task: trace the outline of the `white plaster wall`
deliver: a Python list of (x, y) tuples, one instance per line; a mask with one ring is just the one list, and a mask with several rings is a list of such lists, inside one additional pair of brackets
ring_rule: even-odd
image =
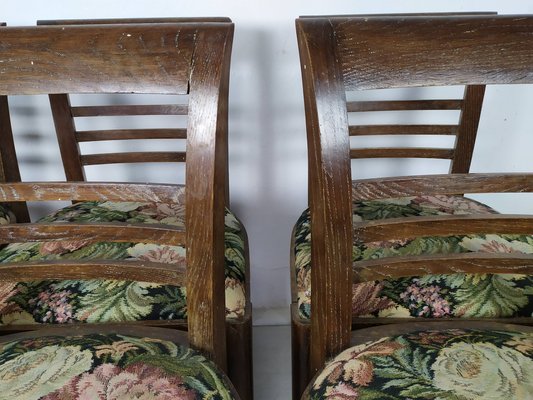
[[(533, 13), (533, 2), (521, 0), (484, 0), (414, 1), (382, 0), (292, 1), (280, 0), (260, 1), (228, 0), (167, 1), (163, 0), (102, 0), (82, 1), (2, 0), (0, 4), (0, 19), (11, 25), (33, 25), (37, 19), (184, 16), (230, 16), (236, 25), (232, 62), (230, 97), (230, 163), (232, 207), (245, 223), (250, 239), (252, 267), (252, 296), (256, 324), (274, 324), (288, 322), (289, 286), (289, 240), (292, 226), (300, 213), (306, 206), (307, 176), (304, 113), (294, 20), (299, 15), (457, 11), (497, 11), (502, 14)], [(521, 87), (488, 89), (472, 171), (518, 171), (532, 169), (533, 128), (533, 91)], [(32, 145), (32, 136), (17, 140), (23, 153), (33, 151), (38, 146), (41, 152), (40, 158), (23, 165), (23, 178), (30, 179), (38, 173), (40, 178), (63, 178), (55, 139), (50, 135), (38, 137), (39, 143)], [(370, 176), (376, 171), (393, 176), (400, 168), (405, 173), (417, 172), (415, 168), (436, 172), (446, 172), (448, 167), (441, 165), (434, 169), (425, 161), (418, 163), (374, 163), (361, 167), (362, 175)], [(532, 198), (519, 200), (506, 196), (488, 198), (491, 204), (505, 211), (518, 208), (522, 212), (533, 212)], [(19, 123), (23, 130), (48, 131), (52, 130), (46, 103), (42, 101), (39, 115), (30, 114), (30, 124)], [(19, 109), (22, 117), (25, 109)]]

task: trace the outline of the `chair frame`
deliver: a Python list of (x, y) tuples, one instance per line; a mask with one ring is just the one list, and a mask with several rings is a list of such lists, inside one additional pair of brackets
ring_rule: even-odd
[[(186, 285), (188, 294), (188, 317), (186, 325), (174, 326), (187, 332), (165, 330), (182, 342), (185, 336), (192, 347), (203, 352), (224, 370), (228, 371), (227, 348), (244, 348), (239, 355), (230, 357), (231, 368), (247, 371), (246, 365), (235, 366), (235, 356), (240, 363), (250, 357), (249, 341), (250, 321), (242, 321), (234, 325), (226, 324), (224, 290), (224, 210), (227, 203), (227, 169), (218, 167), (227, 165), (227, 105), (230, 61), (234, 25), (227, 20), (207, 22), (139, 23), (83, 26), (44, 26), (23, 28), (1, 27), (0, 34), (3, 42), (11, 45), (0, 54), (0, 58), (9, 58), (10, 62), (3, 64), (0, 85), (0, 201), (19, 205), (23, 211), (15, 210), (22, 221), (28, 221), (24, 201), (71, 200), (145, 201), (174, 202), (179, 185), (161, 184), (129, 184), (73, 182), (21, 182), (13, 141), (6, 96), (17, 94), (28, 95), (38, 94), (61, 95), (68, 93), (148, 93), (189, 94), (187, 137), (186, 196), (186, 229), (127, 225), (121, 229), (103, 224), (69, 224), (59, 229), (51, 224), (20, 223), (0, 226), (0, 239), (3, 243), (27, 241), (58, 240), (83, 237), (90, 241), (112, 239), (125, 242), (132, 237), (140, 242), (181, 244), (187, 247), (187, 273), (171, 264), (155, 263), (134, 263), (99, 261), (77, 262), (8, 263), (0, 266), (0, 281), (24, 281), (46, 279), (103, 278)], [(93, 329), (89, 327), (54, 327), (36, 333), (51, 331), (58, 335)], [(94, 329), (137, 330), (141, 324), (125, 324), (93, 327)], [(127, 30), (132, 38), (119, 53), (115, 51), (116, 43)], [(36, 326), (11, 327), (11, 332), (35, 330)], [(251, 390), (251, 382), (244, 381), (244, 390)], [(9, 335), (1, 340), (11, 340), (15, 336)], [(60, 54), (70, 54), (69, 58), (62, 58)]]
[[(533, 273), (533, 263), (530, 255), (491, 255), (475, 253), (459, 255), (394, 258), (352, 263), (352, 240), (381, 240), (417, 236), (446, 236), (451, 234), (488, 233), (504, 232), (526, 234), (533, 232), (533, 217), (524, 215), (491, 215), (418, 217), (358, 223), (354, 230), (352, 219), (352, 200), (408, 196), (416, 195), (511, 192), (533, 192), (533, 174), (468, 174), (483, 97), (484, 86), (488, 84), (533, 83), (533, 16), (459, 15), (405, 15), (364, 17), (305, 17), (296, 21), (303, 81), (308, 141), (309, 169), (309, 204), (311, 216), (312, 247), (311, 294), (312, 314), (310, 322), (300, 319), (294, 297), (292, 307), (293, 363), (293, 395), (298, 398), (313, 375), (324, 365), (325, 361), (351, 345), (352, 330), (367, 326), (386, 324), (380, 331), (387, 336), (395, 329), (389, 324), (399, 323), (399, 319), (378, 318), (372, 319), (352, 318), (352, 284), (386, 278), (461, 271), (472, 273)], [(346, 91), (355, 90), (447, 85), (467, 85), (454, 149), (445, 153), (433, 153), (428, 149), (371, 149), (366, 154), (350, 148), (349, 136), (358, 130), (348, 126), (348, 112), (373, 109), (383, 110), (383, 102), (355, 104), (346, 101)], [(362, 180), (351, 182), (351, 159), (363, 157), (401, 157), (446, 158), (451, 160), (451, 174)], [(531, 318), (505, 318), (486, 320), (533, 325)], [(414, 109), (409, 102), (389, 102), (389, 109)], [(405, 127), (392, 126), (389, 133), (399, 134)], [(370, 127), (358, 133), (373, 134)], [(433, 106), (450, 106), (437, 101)], [(464, 58), (458, 48), (468, 53)], [(464, 318), (453, 323), (464, 324)], [(439, 323), (425, 319), (426, 323)], [(420, 102), (416, 106), (426, 106)]]

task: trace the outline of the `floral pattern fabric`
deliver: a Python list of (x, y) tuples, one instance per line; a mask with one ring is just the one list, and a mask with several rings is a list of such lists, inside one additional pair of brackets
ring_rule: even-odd
[(94, 334), (67, 337), (51, 336), (21, 340), (4, 343), (0, 346), (0, 392), (3, 399), (45, 400), (86, 399), (96, 400), (145, 399), (181, 399), (185, 400), (204, 399), (229, 400), (234, 398), (227, 380), (214, 364), (197, 352), (169, 341), (143, 337), (135, 337), (116, 334)]
[(518, 332), (451, 329), (447, 330), (429, 330), (385, 338), (349, 348), (330, 361), (310, 386), (305, 398), (316, 400), (320, 399), (397, 400), (403, 399), (476, 400), (524, 400), (533, 398), (533, 333), (522, 333)]
[[(106, 280), (47, 280), (45, 281), (0, 283), (0, 324), (9, 324), (89, 322), (93, 323), (144, 320), (166, 320), (185, 319), (187, 313), (185, 287), (165, 285), (143, 282)], [(90, 243), (75, 241), (11, 244), (0, 250), (0, 262), (13, 262), (67, 259), (86, 259), (139, 260), (169, 263), (185, 263), (185, 247), (137, 243), (104, 242)], [(123, 222), (127, 223), (166, 224), (183, 227), (185, 210), (184, 204), (105, 202), (82, 202), (62, 209), (40, 220), (42, 222)], [(245, 248), (243, 228), (232, 212), (225, 210), (226, 314), (227, 318), (238, 318), (244, 316), (245, 304)]]
[(8, 207), (5, 207), (0, 204), (0, 225), (10, 224), (15, 222), (15, 218), (14, 214), (10, 211)]
[[(360, 317), (427, 317), (431, 318), (452, 317), (533, 317), (533, 277), (526, 275), (502, 274), (449, 274), (401, 278), (357, 284), (353, 286), (353, 315)], [(355, 243), (353, 249), (353, 262), (396, 256), (411, 256), (433, 254), (479, 252), (496, 252), (533, 254), (533, 235), (498, 235), (488, 234), (441, 237), (416, 237), (402, 240), (368, 243)], [(353, 222), (415, 216), (497, 213), (492, 208), (462, 196), (419, 196), (367, 201), (357, 201), (353, 203)], [(295, 229), (295, 260), (299, 313), (302, 318), (310, 318), (311, 278), (311, 239), (309, 210), (300, 216)]]

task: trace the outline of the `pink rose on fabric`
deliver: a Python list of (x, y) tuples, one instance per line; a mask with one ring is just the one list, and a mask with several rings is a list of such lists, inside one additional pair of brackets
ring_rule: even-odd
[(74, 251), (88, 244), (90, 242), (81, 240), (77, 241), (73, 240), (74, 241), (63, 241), (45, 242), (41, 244), (40, 249), (40, 253), (43, 255), (58, 254), (62, 254)]
[(142, 363), (135, 363), (123, 369), (112, 364), (104, 364), (99, 366), (91, 373), (86, 373), (74, 378), (62, 388), (44, 397), (43, 400), (61, 400), (66, 399), (93, 400), (146, 399), (171, 400), (193, 400), (197, 397), (194, 391), (184, 386), (181, 378), (176, 376), (169, 376), (162, 369)]

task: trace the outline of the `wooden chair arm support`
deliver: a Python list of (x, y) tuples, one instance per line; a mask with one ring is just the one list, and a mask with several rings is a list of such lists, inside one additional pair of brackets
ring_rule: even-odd
[(185, 245), (185, 231), (181, 228), (160, 224), (135, 224), (113, 223), (68, 223), (54, 223), (18, 224), (0, 225), (0, 243), (36, 242), (45, 241), (84, 240), (91, 243), (108, 241), (117, 242), (148, 243), (154, 243), (162, 245)]
[(132, 261), (102, 260), (90, 260), (86, 261), (72, 260), (53, 260), (47, 261), (0, 263), (0, 282), (15, 282), (45, 280), (66, 280), (77, 279), (81, 280), (96, 279), (128, 280), (161, 284), (184, 286), (186, 276), (185, 267), (180, 265), (164, 263)]
[(385, 178), (359, 180), (352, 183), (352, 200), (367, 200), (422, 195), (448, 195), (470, 193), (494, 193), (533, 192), (533, 173), (500, 173), (476, 174), (455, 174), (427, 175)]
[(429, 216), (396, 218), (384, 220), (367, 221), (356, 224), (354, 230), (354, 242), (367, 242), (382, 241), (406, 238), (430, 236), (443, 236), (498, 233), (503, 234), (533, 234), (533, 215), (526, 215), (478, 214), (474, 215), (451, 215)]
[(65, 200), (88, 201), (127, 201), (173, 203), (177, 202), (177, 196), (183, 188), (183, 185), (165, 184), (120, 183), (81, 182), (18, 182), (14, 183), (0, 183), (0, 202), (35, 201), (54, 201)]
[(353, 283), (357, 283), (394, 278), (417, 276), (432, 274), (477, 273), (487, 273), (496, 274), (500, 273), (517, 274), (533, 274), (533, 254), (510, 253), (461, 253), (459, 254), (447, 254), (415, 256), (389, 257), (375, 260), (356, 262), (353, 267), (354, 275)]

